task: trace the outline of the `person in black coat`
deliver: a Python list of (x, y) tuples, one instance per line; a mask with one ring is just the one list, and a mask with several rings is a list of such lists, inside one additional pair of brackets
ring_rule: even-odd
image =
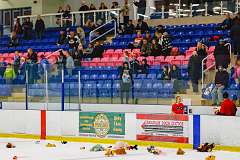
[(240, 21), (238, 18), (237, 20), (236, 18), (235, 23), (232, 27), (230, 32), (230, 36), (233, 43), (234, 50), (234, 54), (239, 56), (240, 54)]
[(43, 34), (45, 30), (45, 24), (41, 17), (39, 15), (37, 18), (36, 24), (35, 22), (35, 26), (36, 38), (38, 39), (42, 39)]
[(104, 51), (104, 49), (102, 45), (101, 45), (99, 41), (96, 41), (95, 47), (94, 47), (92, 55), (93, 55), (93, 58), (97, 57), (98, 58), (102, 58), (103, 55), (102, 55)]
[(149, 31), (149, 29), (148, 24), (141, 19), (138, 19), (138, 21), (137, 25), (135, 29), (138, 30), (140, 30), (142, 34), (143, 34), (148, 31)]
[(145, 15), (146, 9), (146, 0), (139, 0), (138, 2), (134, 1), (134, 4), (137, 8), (138, 6), (137, 12), (138, 14), (142, 14), (140, 15), (139, 16), (140, 19), (144, 19), (144, 16), (141, 16), (144, 15)]
[(215, 47), (214, 56), (216, 64), (216, 68), (219, 68), (217, 67), (221, 66), (226, 69), (230, 63), (230, 53), (227, 47), (226, 45), (225, 47), (225, 42), (222, 40), (220, 40), (218, 45)]
[(145, 58), (144, 60), (143, 58), (142, 63), (139, 67), (139, 69), (138, 73), (143, 74), (148, 74), (148, 69), (151, 67), (147, 64), (147, 60)]
[(132, 20), (130, 20), (129, 19), (128, 24), (127, 23), (124, 27), (124, 33), (127, 34), (132, 34), (130, 35), (134, 34), (135, 30), (135, 27)]
[(157, 39), (153, 39), (152, 41), (151, 48), (151, 56), (155, 56), (153, 57), (160, 56), (162, 53), (162, 48), (160, 44), (155, 40)]
[(9, 47), (17, 47), (19, 44), (19, 40), (17, 36), (16, 32), (12, 32), (11, 35), (9, 42), (8, 48)]
[(198, 93), (199, 89), (198, 91), (198, 82), (201, 77), (201, 63), (199, 55), (198, 57), (196, 50), (192, 55), (189, 60), (188, 67), (188, 72), (190, 79), (192, 83), (193, 92), (196, 93)]
[(34, 23), (30, 22), (30, 18), (27, 18), (25, 22), (22, 24), (24, 36), (24, 39), (29, 40), (32, 38), (32, 32), (33, 24)]
[(173, 89), (175, 94), (181, 91), (182, 90), (181, 83), (181, 79), (180, 81), (181, 77), (180, 71), (179, 69), (176, 65), (172, 65), (170, 69), (170, 72), (169, 72), (171, 79), (173, 82)]

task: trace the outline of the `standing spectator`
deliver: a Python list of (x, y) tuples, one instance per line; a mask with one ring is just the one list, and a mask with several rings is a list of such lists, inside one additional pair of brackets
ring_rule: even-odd
[(165, 30), (163, 25), (158, 25), (156, 29), (157, 32), (161, 34), (165, 33), (167, 31)]
[(92, 55), (93, 53), (93, 57), (103, 58), (102, 57), (102, 55), (104, 51), (104, 49), (100, 42), (98, 41), (96, 41), (95, 46), (93, 50), (93, 51)]
[(42, 39), (43, 34), (45, 30), (45, 24), (40, 15), (38, 15), (37, 20), (35, 24), (35, 28), (36, 36), (37, 39)]
[(235, 22), (235, 23), (231, 29), (230, 34), (231, 39), (233, 43), (234, 50), (234, 54), (239, 56), (240, 54), (240, 21), (238, 18)]
[[(61, 15), (57, 15), (56, 17), (57, 19), (56, 24), (60, 26), (61, 26)], [(63, 6), (59, 6), (57, 13), (64, 13), (64, 11), (62, 7)]]
[(129, 22), (125, 23), (124, 28), (124, 33), (127, 34), (132, 34), (130, 35), (134, 34), (135, 30), (135, 27), (132, 20), (128, 20), (128, 21)]
[[(97, 17), (97, 19), (102, 19), (103, 21), (104, 23), (106, 18), (105, 16), (106, 16), (105, 13), (106, 12), (98, 12)], [(103, 1), (100, 5), (100, 6), (99, 10), (103, 10), (108, 9), (104, 2)]]
[(129, 23), (129, 7), (128, 0), (124, 0), (124, 5), (121, 10), (123, 17), (123, 22), (125, 26)]
[(234, 72), (233, 76), (236, 83), (239, 84), (240, 84), (240, 57), (238, 57), (235, 64), (234, 68)]
[(137, 25), (135, 29), (138, 30), (142, 31), (141, 32), (141, 33), (145, 33), (145, 32), (149, 31), (149, 29), (148, 24), (141, 19), (138, 19), (138, 21)]
[(145, 58), (144, 60), (143, 58), (142, 63), (139, 67), (139, 71), (137, 71), (141, 74), (148, 74), (148, 69), (151, 67), (147, 64), (147, 60)]
[(169, 56), (171, 52), (172, 48), (171, 40), (170, 35), (169, 36), (167, 32), (164, 32), (163, 36), (161, 37), (160, 41), (159, 41), (162, 47), (162, 52), (164, 56)]
[(79, 44), (76, 51), (75, 51), (73, 55), (72, 53), (72, 57), (74, 61), (74, 66), (78, 67), (77, 66), (79, 67), (80, 65), (80, 61), (83, 54), (83, 47), (82, 43), (79, 43)]
[(82, 59), (83, 58), (84, 59), (88, 58), (92, 58), (93, 57), (92, 53), (93, 55), (94, 45), (93, 43), (89, 43), (88, 46), (88, 47), (83, 53)]
[(199, 56), (201, 63), (202, 61), (207, 55), (207, 48), (201, 41), (197, 43), (197, 46), (196, 50), (197, 54)]
[(176, 65), (172, 65), (172, 66), (169, 73), (170, 76), (172, 81), (173, 81), (173, 89), (175, 94), (181, 91), (181, 87), (182, 89), (180, 81), (181, 77), (179, 69)]
[(224, 98), (222, 103), (221, 104), (220, 110), (215, 111), (216, 116), (217, 115), (230, 116), (235, 116), (237, 111), (237, 108), (233, 101), (229, 99), (229, 96), (227, 92), (224, 92), (223, 94), (223, 98)]
[(72, 70), (73, 70), (75, 66), (74, 65), (74, 61), (72, 57), (68, 51), (67, 54), (66, 58), (67, 56), (66, 61), (66, 68), (69, 76), (72, 76)]
[(37, 54), (34, 52), (33, 52), (32, 48), (29, 48), (27, 52), (27, 58), (30, 63), (37, 63), (38, 59)]
[[(130, 66), (133, 74), (137, 74), (139, 71), (140, 67), (140, 63), (137, 59), (136, 56), (133, 56), (132, 59), (131, 63), (130, 61)], [(130, 57), (126, 56), (125, 62), (129, 63), (129, 58)]]
[(19, 73), (18, 72), (20, 65), (20, 60), (21, 58), (18, 51), (15, 51), (14, 60), (13, 65), (14, 63), (14, 69), (15, 73)]
[(25, 58), (23, 56), (20, 60), (20, 65), (18, 70), (18, 74), (21, 75), (26, 76), (26, 65), (27, 63)]
[(27, 63), (28, 61), (27, 67), (29, 80), (29, 84), (31, 84), (35, 83), (38, 78), (38, 64), (37, 66), (38, 59), (37, 54), (34, 52), (33, 51), (30, 47), (27, 52), (28, 53), (27, 56)]
[(176, 101), (172, 106), (172, 113), (175, 114), (184, 114), (184, 104), (183, 104), (180, 96), (178, 96), (176, 97)]
[(66, 44), (66, 39), (67, 41), (66, 37), (67, 39), (65, 31), (60, 31), (60, 33), (57, 44), (59, 46), (65, 44)]
[(146, 0), (139, 0), (139, 2), (134, 1), (134, 4), (137, 8), (138, 6), (137, 13), (140, 14), (139, 17), (140, 19), (144, 19), (144, 16), (142, 15), (145, 15), (146, 7)]
[(143, 42), (141, 48), (141, 56), (142, 56), (146, 57), (151, 55), (151, 44), (145, 39), (143, 39)]
[(25, 22), (22, 24), (24, 36), (24, 39), (29, 40), (32, 38), (32, 31), (33, 25), (31, 21), (30, 23), (30, 18), (26, 18)]
[(12, 47), (17, 47), (19, 44), (19, 40), (17, 36), (16, 32), (12, 32), (10, 38), (8, 46), (9, 48)]
[(69, 51), (72, 55), (76, 50), (76, 49), (78, 46), (79, 40), (77, 36), (74, 35), (76, 34), (72, 31), (70, 31), (70, 33), (67, 38), (69, 46)]
[[(85, 0), (83, 0), (82, 3), (81, 8), (80, 6), (79, 11), (89, 11), (90, 9), (88, 5), (87, 6)], [(79, 24), (82, 24), (80, 25), (85, 24), (86, 20), (91, 18), (88, 16), (90, 16), (89, 13), (85, 13), (84, 16), (84, 20), (83, 18), (83, 14), (80, 14), (81, 20), (82, 23)]]
[(88, 11), (89, 10), (89, 6), (87, 6), (85, 0), (83, 0), (82, 3), (81, 8), (80, 6), (79, 11)]
[(170, 70), (168, 66), (163, 66), (163, 72), (162, 70), (161, 80), (171, 80), (170, 74)]
[(215, 86), (212, 92), (212, 96), (213, 106), (215, 105), (219, 105), (222, 102), (223, 98), (223, 89), (227, 87), (229, 79), (229, 75), (227, 71), (221, 66), (220, 67), (219, 65), (218, 70), (215, 76)]
[(229, 51), (227, 46), (225, 46), (225, 42), (222, 40), (220, 40), (218, 45), (215, 47), (214, 56), (216, 64), (216, 68), (218, 68), (218, 66), (221, 66), (226, 69), (226, 67), (227, 69), (230, 63), (230, 51)]
[[(91, 3), (89, 9), (90, 10), (92, 11), (97, 10), (94, 4)], [(89, 19), (92, 21), (94, 21), (94, 13), (89, 13)]]
[(7, 67), (4, 73), (4, 79), (5, 79), (7, 84), (12, 84), (12, 81), (16, 78), (16, 74), (15, 74), (13, 66), (9, 63), (7, 66)]
[(226, 13), (226, 17), (222, 23), (221, 22), (220, 29), (225, 30), (231, 29), (233, 22), (232, 18), (231, 17), (230, 13)]
[(60, 54), (57, 61), (58, 67), (58, 69), (61, 73), (61, 70), (65, 68), (66, 66), (66, 57), (63, 52), (61, 49)]
[(155, 56), (153, 57), (160, 56), (162, 53), (162, 49), (160, 44), (154, 39), (153, 38), (151, 45), (151, 56)]
[(85, 33), (83, 29), (84, 28), (78, 27), (77, 30), (77, 32), (76, 36), (78, 37), (79, 41), (82, 45), (85, 45), (86, 44)]
[(198, 82), (201, 77), (201, 64), (200, 57), (198, 56), (196, 51), (195, 50), (189, 60), (188, 68), (188, 72), (190, 79), (192, 83), (193, 92), (196, 93), (198, 93), (199, 89), (198, 88)]
[(23, 32), (22, 27), (20, 23), (20, 19), (18, 17), (16, 20), (16, 23), (15, 23), (13, 31), (17, 34), (22, 34)]
[(132, 72), (130, 68), (128, 63), (125, 62), (123, 65), (123, 67), (122, 67), (120, 72), (121, 82), (121, 103), (122, 105), (124, 103), (123, 98), (124, 100), (124, 95), (125, 93), (126, 100), (126, 104), (128, 104), (129, 100), (129, 94), (131, 90), (132, 82)]
[(62, 16), (63, 16), (63, 19), (64, 23), (63, 23), (65, 27), (70, 27), (71, 25), (72, 18), (71, 13), (71, 6), (70, 5), (66, 5), (65, 8), (65, 9)]

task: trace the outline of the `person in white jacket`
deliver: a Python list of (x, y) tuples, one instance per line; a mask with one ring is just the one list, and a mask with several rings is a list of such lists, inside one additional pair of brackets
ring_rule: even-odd
[(67, 53), (66, 66), (67, 71), (69, 76), (73, 75), (72, 74), (72, 71), (74, 68), (75, 67), (73, 58), (72, 57), (68, 51)]

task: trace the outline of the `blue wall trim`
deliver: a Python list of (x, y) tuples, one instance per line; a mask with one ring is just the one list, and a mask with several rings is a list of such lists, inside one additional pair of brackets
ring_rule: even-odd
[(193, 115), (193, 149), (197, 149), (199, 147), (200, 143), (200, 115)]

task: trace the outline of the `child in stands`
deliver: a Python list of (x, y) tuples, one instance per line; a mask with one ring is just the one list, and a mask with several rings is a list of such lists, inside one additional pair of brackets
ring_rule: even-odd
[(176, 101), (172, 106), (172, 113), (175, 114), (184, 114), (184, 104), (183, 104), (180, 96), (178, 96), (176, 97)]

